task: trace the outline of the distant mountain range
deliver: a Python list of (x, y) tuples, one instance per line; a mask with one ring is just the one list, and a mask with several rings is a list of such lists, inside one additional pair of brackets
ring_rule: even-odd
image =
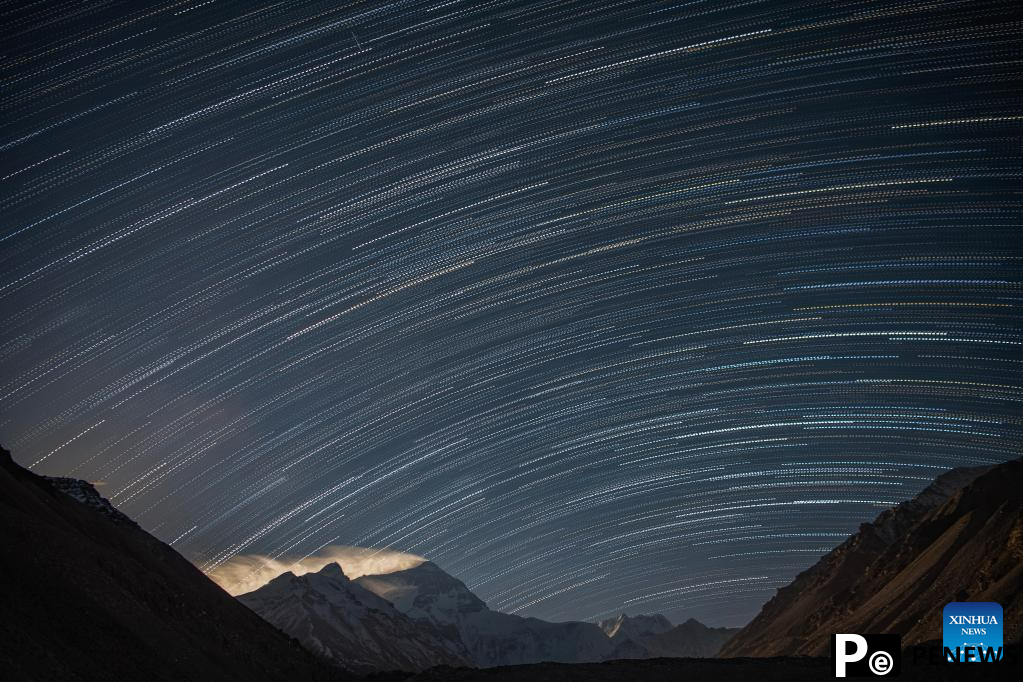
[(436, 665), (489, 667), (545, 662), (578, 663), (623, 658), (650, 658), (662, 656), (713, 656), (736, 630), (708, 628), (693, 620), (676, 627), (661, 615), (618, 618), (598, 624), (582, 622), (555, 623), (493, 611), (461, 582), (429, 561), (413, 568), (385, 575), (365, 576), (349, 581), (338, 564), (330, 564), (319, 572), (298, 577), (287, 572), (256, 591), (239, 596), (239, 600), (314, 651), (358, 672), (376, 669), (420, 670)]
[[(348, 579), (337, 563), (300, 577), (286, 572), (261, 588), (234, 600), (171, 548), (146, 533), (84, 481), (38, 476), (20, 467), (0, 447), (0, 540), (9, 559), (0, 563), (0, 584), (5, 586), (0, 632), (0, 660), (5, 680), (135, 680), (342, 681), (370, 671), (378, 682), (409, 679), (441, 680), (697, 679), (813, 679), (828, 671), (825, 659), (781, 657), (827, 655), (832, 632), (890, 632), (902, 635), (904, 646), (940, 639), (942, 607), (950, 601), (996, 601), (1004, 607), (1006, 645), (1020, 642), (1023, 589), (1023, 459), (988, 468), (955, 469), (939, 477), (917, 497), (883, 513), (780, 591), (744, 629), (709, 628), (692, 619), (676, 626), (661, 615), (620, 616), (595, 623), (555, 623), (493, 611), (461, 582), (430, 561), (395, 573)], [(905, 662), (903, 676), (913, 679), (946, 679), (949, 671)], [(747, 657), (780, 657), (757, 664)]]
[(900, 633), (903, 646), (941, 639), (943, 606), (952, 601), (995, 601), (1004, 608), (1006, 644), (1020, 641), (1023, 607), (1023, 459), (992, 467), (955, 469), (940, 476), (917, 497), (884, 512), (784, 588), (764, 606), (760, 614), (727, 643), (720, 652), (723, 657), (752, 656), (829, 655), (832, 633)]
[(727, 641), (738, 632), (740, 628), (710, 628), (694, 619), (690, 619), (680, 625), (674, 626), (662, 614), (633, 616), (623, 615), (597, 623), (610, 639), (613, 649), (605, 660), (630, 659), (645, 659), (667, 657), (714, 657)]
[(606, 631), (612, 621), (555, 623), (493, 611), (458, 580), (429, 561), (404, 571), (349, 580), (336, 563), (302, 577), (286, 572), (255, 592), (233, 599), (175, 551), (146, 532), (102, 497), (90, 483), (76, 479), (38, 476), (14, 463), (6, 449), (0, 451), (0, 541), (14, 561), (0, 562), (0, 584), (5, 585), (4, 618), (0, 619), (0, 660), (11, 679), (112, 680), (286, 680), (299, 676), (305, 681), (346, 679), (343, 669), (353, 673), (387, 670), (419, 671), (434, 666), (485, 667), (550, 661), (572, 663), (659, 656), (712, 655), (724, 633), (691, 621), (676, 628), (662, 616), (618, 617), (614, 631)]
[(182, 680), (307, 682), (350, 678), (311, 654), (227, 594), (170, 547), (152, 537), (103, 499), (93, 486), (81, 480), (37, 476), (13, 462), (8, 452), (0, 447), (0, 544), (5, 558), (0, 563), (0, 614), (0, 677), (7, 680), (60, 680), (66, 682), (145, 680), (149, 682), (178, 682)]

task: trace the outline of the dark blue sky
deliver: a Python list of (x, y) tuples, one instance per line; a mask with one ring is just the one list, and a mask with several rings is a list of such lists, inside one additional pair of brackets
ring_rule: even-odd
[(123, 510), (209, 572), (247, 553), (299, 558), (329, 544), (383, 547), (425, 555), (462, 579), (494, 608), (555, 620), (656, 611), (719, 625), (743, 624), (780, 587), (881, 509), (913, 495), (944, 468), (1012, 459), (1021, 452), (1020, 218), (1021, 133), (1020, 40), (1011, 2), (546, 2), (37, 3), (4, 5), (0, 102), (0, 440), (36, 472), (86, 477)]

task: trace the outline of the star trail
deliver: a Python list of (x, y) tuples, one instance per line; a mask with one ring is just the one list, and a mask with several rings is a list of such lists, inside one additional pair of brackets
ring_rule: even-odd
[(946, 468), (1005, 461), (1023, 452), (1021, 323), (1021, 26), (1012, 1), (688, 2), (211, 2), (4, 2), (0, 104), (0, 441), (35, 472), (87, 478), (118, 507), (209, 573), (247, 555), (304, 558), (334, 544), (424, 555), (462, 579), (495, 609), (558, 620), (653, 612), (720, 625), (743, 625), (775, 591), (883, 509), (910, 497)]

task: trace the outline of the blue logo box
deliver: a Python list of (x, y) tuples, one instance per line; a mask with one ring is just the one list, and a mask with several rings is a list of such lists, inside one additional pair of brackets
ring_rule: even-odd
[[(1003, 644), (1003, 608), (995, 602), (952, 602), (945, 606), (943, 612), (943, 647), (948, 650), (945, 657), (955, 661), (956, 648), (959, 648), (959, 662), (986, 662), (1001, 659)], [(973, 646), (972, 650), (966, 649)]]

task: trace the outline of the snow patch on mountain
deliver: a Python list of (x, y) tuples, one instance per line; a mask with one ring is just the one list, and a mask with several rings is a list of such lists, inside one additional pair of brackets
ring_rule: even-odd
[(84, 480), (62, 477), (43, 476), (55, 489), (119, 522), (137, 525), (134, 521), (114, 507), (106, 498), (102, 497), (92, 484)]

